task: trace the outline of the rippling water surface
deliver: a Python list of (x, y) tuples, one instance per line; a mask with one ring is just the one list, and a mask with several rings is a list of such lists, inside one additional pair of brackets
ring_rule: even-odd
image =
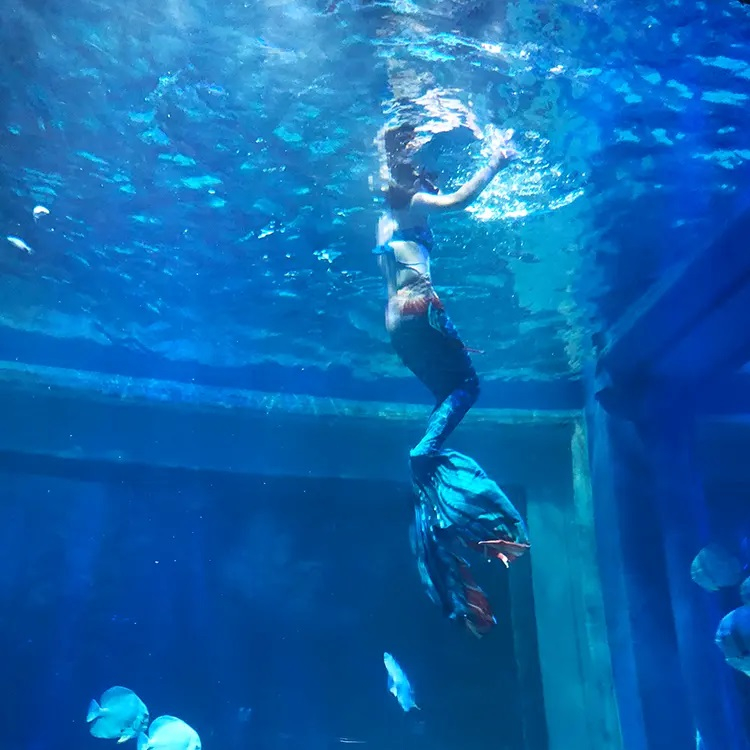
[(19, 237), (28, 249), (6, 241), (0, 253), (2, 326), (127, 347), (209, 365), (243, 366), (270, 362), (293, 368), (342, 367), (361, 380), (405, 373), (390, 349), (382, 325), (383, 290), (371, 253), (378, 205), (369, 183), (378, 166), (373, 139), (386, 120), (409, 116), (424, 132), (426, 156), (446, 187), (470, 173), (497, 129), (513, 128), (521, 155), (464, 215), (436, 221), (435, 281), (467, 343), (486, 352), (476, 362), (484, 378), (574, 378), (587, 354), (591, 333), (607, 326), (659, 276), (716, 235), (721, 223), (740, 209), (750, 181), (746, 128), (750, 82), (750, 8), (737, 2), (515, 2), (511, 4), (440, 0), (405, 2), (237, 2), (35, 2), (18, 4), (0, 26), (0, 143), (4, 156), (0, 174), (2, 236)]

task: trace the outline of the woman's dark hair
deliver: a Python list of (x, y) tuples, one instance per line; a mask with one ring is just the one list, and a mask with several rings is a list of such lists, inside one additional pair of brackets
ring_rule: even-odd
[(408, 160), (407, 152), (407, 148), (413, 143), (416, 131), (415, 125), (406, 123), (397, 127), (386, 130), (384, 137), (384, 145), (386, 154), (390, 167), (392, 162), (404, 161)]
[(390, 176), (390, 183), (386, 190), (386, 200), (391, 208), (398, 209), (403, 209), (409, 206), (414, 195), (421, 190), (437, 193), (439, 189), (433, 184), (434, 176), (429, 174), (422, 168), (418, 168), (410, 159), (406, 148), (413, 142), (415, 134), (415, 127), (410, 124), (404, 124), (394, 128), (387, 130), (384, 135), (385, 152)]
[(419, 175), (413, 164), (407, 161), (400, 161), (389, 165), (390, 177), (390, 182), (386, 190), (386, 200), (390, 207), (398, 210), (407, 208), (410, 204), (413, 197), (419, 190)]

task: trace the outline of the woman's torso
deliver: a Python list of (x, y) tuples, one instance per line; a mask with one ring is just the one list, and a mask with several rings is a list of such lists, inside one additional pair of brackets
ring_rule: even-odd
[(408, 212), (393, 211), (382, 216), (378, 226), (378, 251), (383, 259), (381, 267), (386, 278), (388, 293), (388, 302), (386, 314), (386, 322), (388, 329), (392, 331), (405, 316), (418, 316), (426, 314), (431, 303), (441, 305), (433, 288), (430, 275), (430, 254), (433, 244), (432, 234), (425, 218), (418, 221)]
[(392, 211), (382, 216), (378, 226), (378, 246), (382, 252), (391, 257), (392, 262), (386, 264), (386, 269), (389, 297), (401, 290), (430, 283), (430, 254), (433, 243), (431, 231), (425, 219), (414, 217), (407, 211)]

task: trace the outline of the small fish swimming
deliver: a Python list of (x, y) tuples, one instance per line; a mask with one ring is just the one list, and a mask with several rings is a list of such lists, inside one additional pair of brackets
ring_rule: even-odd
[(130, 689), (119, 686), (114, 686), (103, 693), (98, 704), (95, 699), (90, 702), (87, 717), (87, 722), (91, 723), (90, 732), (94, 737), (106, 739), (117, 739), (118, 743), (122, 743), (136, 736), (146, 728), (149, 718), (148, 709), (138, 696)]
[(49, 215), (50, 211), (45, 207), (41, 205), (36, 205), (33, 210), (33, 216), (36, 221), (43, 216)]
[(419, 710), (419, 706), (416, 705), (412, 688), (406, 675), (393, 656), (389, 652), (384, 652), (384, 662), (388, 675), (388, 691), (395, 696), (403, 710), (407, 712), (413, 708)]
[(201, 89), (207, 93), (218, 97), (225, 96), (227, 92), (221, 85), (204, 82), (202, 82), (197, 85), (197, 88)]
[(13, 236), (7, 236), (6, 238), (8, 242), (9, 242), (17, 248), (25, 252), (30, 255), (34, 253), (33, 249), (26, 243), (21, 239), (17, 237)]
[(142, 733), (138, 736), (137, 750), (196, 750), (201, 750), (201, 741), (196, 731), (182, 720), (173, 716), (165, 715), (154, 720), (149, 729), (148, 734)]

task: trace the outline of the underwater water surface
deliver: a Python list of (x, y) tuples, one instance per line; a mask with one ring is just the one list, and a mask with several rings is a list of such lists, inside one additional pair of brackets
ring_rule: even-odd
[[(52, 1), (16, 3), (3, 20), (0, 142), (4, 155), (1, 177), (3, 234), (20, 239), (34, 254), (8, 243), (0, 257), (4, 330), (113, 347), (191, 365), (286, 368), (299, 374), (332, 371), (368, 384), (384, 377), (406, 378), (382, 331), (382, 287), (370, 252), (379, 205), (368, 184), (378, 165), (373, 140), (380, 126), (393, 117), (409, 118), (434, 135), (429, 156), (447, 186), (469, 173), (492, 128), (512, 128), (522, 157), (497, 178), (467, 215), (436, 223), (435, 283), (467, 341), (486, 352), (476, 363), (484, 379), (575, 379), (591, 348), (591, 335), (606, 329), (650, 284), (716, 237), (722, 222), (736, 211), (749, 180), (743, 126), (750, 87), (750, 20), (742, 3), (683, 0), (634, 6), (621, 0), (499, 3), (438, 0), (379, 2), (251, 2), (220, 4), (177, 0), (161, 5), (84, 0), (71, 4)], [(35, 217), (36, 204), (50, 211)], [(338, 375), (326, 383), (335, 392)]]

